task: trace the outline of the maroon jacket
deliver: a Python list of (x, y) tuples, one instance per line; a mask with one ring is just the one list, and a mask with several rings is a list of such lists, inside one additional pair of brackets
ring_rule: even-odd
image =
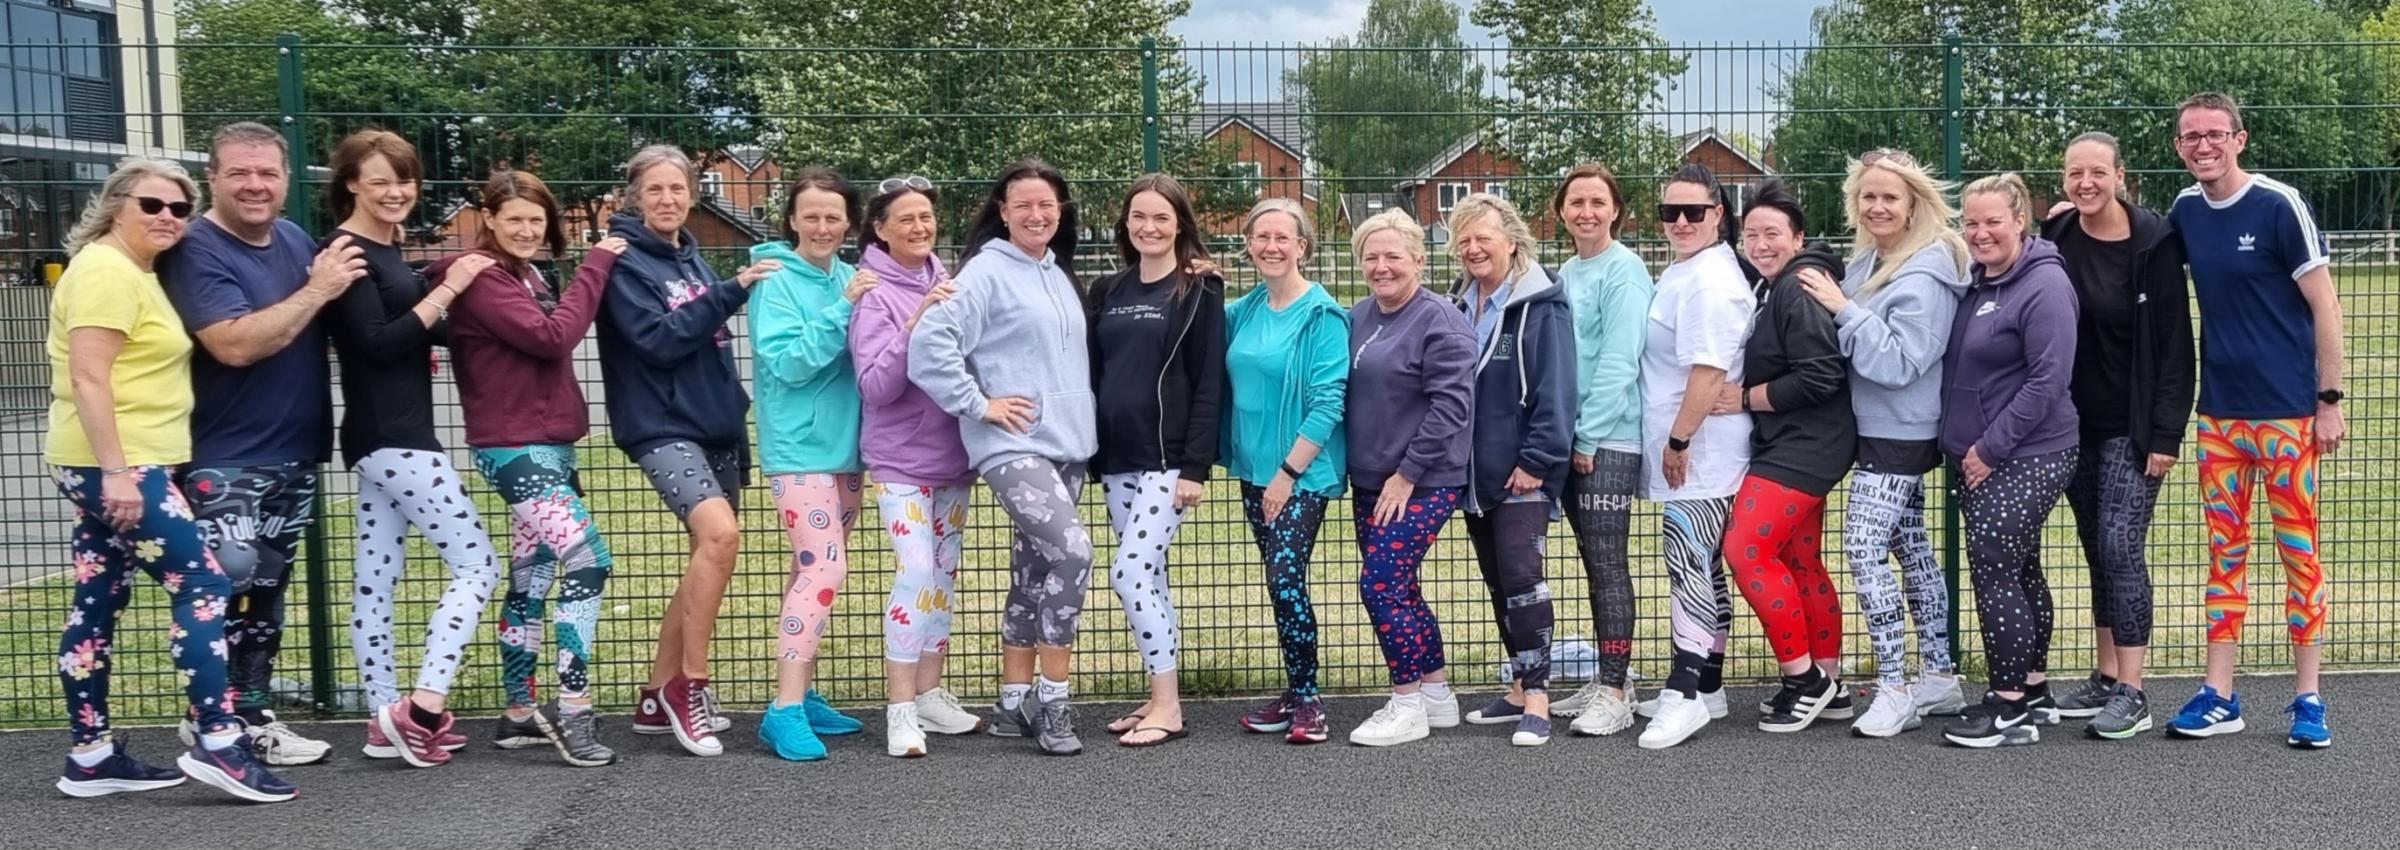
[[(547, 285), (528, 269), (522, 279), (506, 260), (479, 275), (449, 310), (449, 342), (465, 420), (467, 445), (478, 448), (575, 443), (590, 433), (589, 412), (575, 372), (574, 352), (594, 324), (617, 254), (592, 250), (549, 310), (535, 297), (535, 288)], [(425, 270), (428, 279), (436, 280), (461, 255), (440, 259)]]

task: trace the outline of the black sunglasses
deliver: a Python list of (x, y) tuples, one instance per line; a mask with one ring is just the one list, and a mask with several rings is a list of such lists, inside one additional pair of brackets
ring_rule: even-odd
[(188, 220), (194, 211), (194, 205), (188, 201), (168, 201), (160, 198), (145, 196), (138, 196), (134, 199), (139, 210), (146, 215), (155, 215), (163, 210), (168, 212), (177, 220)]
[(911, 189), (921, 192), (931, 192), (934, 185), (927, 179), (921, 176), (913, 175), (906, 175), (884, 179), (879, 185), (877, 195), (887, 195), (907, 189)]
[(1688, 204), (1669, 204), (1663, 203), (1658, 205), (1658, 218), (1661, 223), (1672, 224), (1679, 219), (1685, 222), (1695, 224), (1702, 223), (1710, 212), (1717, 208), (1715, 204), (1702, 203)]

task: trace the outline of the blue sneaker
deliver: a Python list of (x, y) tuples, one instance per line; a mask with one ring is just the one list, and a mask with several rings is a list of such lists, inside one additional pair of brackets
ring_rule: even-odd
[(2293, 717), (2292, 727), (2286, 743), (2294, 748), (2309, 749), (2330, 747), (2330, 730), (2326, 723), (2326, 707), (2319, 694), (2311, 692), (2297, 696), (2284, 713)]
[(2168, 725), (2168, 731), (2173, 735), (2189, 738), (2204, 738), (2240, 732), (2245, 728), (2238, 693), (2229, 698), (2219, 694), (2211, 685), (2203, 684), (2200, 690)]
[(817, 691), (811, 687), (807, 692), (803, 702), (808, 723), (818, 735), (844, 735), (858, 732), (864, 727), (862, 722), (838, 711)]
[(56, 786), (61, 792), (74, 797), (97, 797), (123, 792), (147, 791), (180, 785), (186, 777), (177, 771), (156, 767), (134, 758), (128, 750), (126, 738), (122, 734), (109, 737), (113, 752), (100, 765), (87, 768), (68, 758)]
[(828, 757), (827, 749), (813, 728), (808, 714), (803, 705), (771, 704), (762, 718), (757, 731), (759, 739), (780, 757), (787, 760), (804, 762), (822, 760)]
[(292, 800), (298, 795), (293, 786), (270, 773), (256, 755), (252, 740), (245, 734), (233, 744), (222, 748), (210, 749), (203, 738), (178, 758), (178, 765), (184, 774), (220, 789), (242, 800), (260, 803), (271, 803)]

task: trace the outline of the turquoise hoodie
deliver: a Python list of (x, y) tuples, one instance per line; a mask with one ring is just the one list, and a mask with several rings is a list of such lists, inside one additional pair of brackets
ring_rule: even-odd
[(860, 471), (861, 399), (847, 342), (853, 305), (842, 295), (857, 269), (835, 257), (829, 271), (820, 269), (797, 254), (788, 242), (771, 242), (752, 246), (751, 261), (778, 260), (783, 268), (758, 283), (750, 301), (754, 357), (754, 382), (763, 470), (768, 475), (807, 473), (848, 473)]
[(1571, 310), (1576, 347), (1577, 414), (1572, 450), (1581, 454), (1594, 454), (1604, 442), (1636, 448), (1640, 446), (1643, 408), (1639, 364), (1643, 350), (1648, 309), (1654, 290), (1652, 278), (1639, 256), (1621, 242), (1616, 242), (1595, 258), (1572, 258), (1558, 269)]
[(1280, 312), (1270, 309), (1268, 288), (1261, 284), (1227, 307), (1228, 378), (1231, 388), (1223, 418), (1221, 461), (1232, 475), (1252, 485), (1267, 486), (1277, 474), (1297, 438), (1307, 438), (1321, 449), (1295, 486), (1297, 490), (1337, 498), (1343, 493), (1346, 470), (1345, 430), (1341, 427), (1349, 366), (1349, 319), (1346, 311), (1320, 286), (1313, 284), (1299, 299)]

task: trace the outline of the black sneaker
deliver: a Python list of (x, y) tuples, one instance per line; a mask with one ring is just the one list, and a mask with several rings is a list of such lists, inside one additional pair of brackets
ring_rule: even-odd
[(2032, 696), (2013, 701), (2002, 699), (1997, 693), (1987, 692), (1980, 704), (1970, 707), (1945, 727), (1944, 738), (1954, 744), (1971, 748), (2028, 745), (2039, 742), (2039, 731), (2034, 722), (2034, 714), (2029, 705)]
[(2054, 726), (2060, 723), (2062, 709), (2057, 699), (2053, 697), (2047, 681), (2025, 686), (2023, 702), (2031, 715), (2033, 724), (2040, 726)]
[(182, 784), (186, 777), (179, 771), (157, 767), (134, 758), (129, 751), (127, 738), (120, 733), (109, 737), (114, 752), (97, 766), (85, 768), (69, 757), (56, 784), (59, 791), (70, 796), (83, 798), (104, 796), (117, 793), (154, 790)]
[(1834, 697), (1838, 688), (1838, 683), (1820, 673), (1812, 680), (1790, 676), (1782, 677), (1782, 687), (1766, 704), (1768, 710), (1759, 718), (1758, 727), (1761, 731), (1775, 733), (1796, 732), (1805, 729), (1821, 715)]
[(531, 716), (521, 720), (513, 718), (504, 712), (496, 721), (492, 744), (498, 748), (511, 750), (553, 746), (551, 730), (537, 708)]
[(2055, 698), (2055, 702), (2059, 716), (2069, 718), (2091, 718), (2100, 714), (2115, 693), (2116, 681), (2095, 672), (2074, 688)]
[[(1852, 690), (1845, 684), (1837, 682), (1833, 698), (1826, 706), (1818, 719), (1832, 719), (1847, 720), (1856, 718), (1856, 711)], [(1758, 703), (1758, 713), (1763, 716), (1771, 714), (1775, 711), (1771, 697)]]
[(2146, 696), (2142, 690), (2119, 683), (2112, 690), (2112, 696), (2100, 713), (2087, 724), (2087, 734), (2111, 740), (2126, 740), (2153, 728), (2153, 722), (2147, 707)]
[(1037, 732), (1033, 714), (1035, 699), (1033, 694), (1027, 693), (1017, 707), (1012, 709), (998, 703), (994, 704), (994, 715), (986, 730), (990, 735), (1000, 737), (1034, 737)]

